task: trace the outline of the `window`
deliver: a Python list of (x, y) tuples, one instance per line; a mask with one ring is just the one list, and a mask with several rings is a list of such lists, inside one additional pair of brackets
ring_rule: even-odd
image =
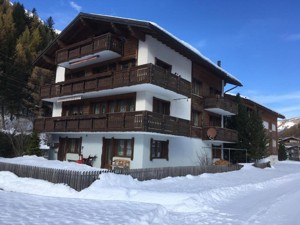
[(200, 81), (193, 79), (192, 86), (192, 94), (196, 95), (201, 96), (201, 91), (202, 83)]
[(150, 148), (151, 146), (150, 155), (150, 159), (151, 161), (156, 158), (163, 159), (169, 160), (167, 159), (169, 159), (168, 152), (169, 152), (168, 149), (169, 142), (168, 140), (166, 141), (155, 140), (151, 139)]
[(213, 87), (210, 87), (209, 92), (210, 92), (210, 96), (216, 96), (221, 95), (221, 91), (220, 91)]
[(153, 112), (154, 112), (166, 115), (170, 115), (170, 103), (169, 101), (165, 101), (157, 98), (153, 98)]
[(192, 113), (192, 125), (197, 127), (201, 127), (201, 112), (193, 110)]
[(263, 121), (263, 125), (265, 129), (269, 129), (269, 122), (265, 121)]
[(80, 104), (73, 104), (71, 105), (64, 105), (63, 107), (63, 111), (62, 115), (65, 116), (80, 115), (84, 114), (83, 113), (83, 106)]
[(67, 70), (65, 77), (65, 80), (76, 79), (76, 78), (80, 78), (85, 76), (85, 72), (84, 70), (73, 72), (71, 70)]
[(133, 139), (115, 139), (116, 155), (116, 156), (123, 157), (130, 157), (131, 159), (133, 152)]
[(106, 103), (104, 102), (99, 102), (101, 103), (97, 103), (93, 104), (93, 113), (96, 114), (105, 114), (106, 112)]
[(272, 122), (272, 131), (276, 131), (276, 124), (273, 124)]
[(129, 112), (135, 111), (135, 98), (120, 98), (122, 99), (117, 99), (109, 100), (98, 102), (92, 103), (91, 107), (93, 115), (94, 114), (101, 114), (119, 112), (126, 112), (131, 111)]
[(61, 151), (67, 153), (72, 153), (81, 154), (81, 149), (82, 139), (80, 138), (60, 138), (60, 142), (59, 151)]
[(155, 58), (155, 65), (159, 66), (160, 67), (169, 72), (171, 72), (172, 68), (173, 67), (169, 64), (157, 58)]

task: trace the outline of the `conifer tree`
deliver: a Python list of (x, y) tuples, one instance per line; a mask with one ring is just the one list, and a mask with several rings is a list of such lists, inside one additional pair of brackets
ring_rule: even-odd
[[(237, 94), (236, 99), (238, 106), (238, 114), (232, 118), (229, 122), (230, 124), (229, 128), (238, 130), (238, 141), (235, 146), (236, 148), (241, 149), (246, 149), (248, 153), (248, 158), (253, 161), (256, 161), (265, 157), (268, 156), (267, 146), (268, 142), (263, 125), (263, 122), (258, 112), (254, 110), (247, 110), (246, 106), (243, 103), (241, 98), (239, 94)], [(238, 160), (240, 159), (235, 159)]]
[(279, 143), (278, 155), (278, 159), (279, 161), (283, 161), (287, 159), (287, 152), (285, 146), (281, 143)]
[(33, 132), (30, 137), (30, 139), (29, 139), (27, 148), (26, 153), (28, 155), (32, 155), (41, 156), (42, 154), (42, 153), (40, 149), (40, 140), (39, 136), (37, 132)]

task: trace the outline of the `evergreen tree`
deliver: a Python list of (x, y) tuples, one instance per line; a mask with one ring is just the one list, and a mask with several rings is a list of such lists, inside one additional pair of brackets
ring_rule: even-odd
[(4, 115), (10, 114), (11, 118), (17, 117), (26, 109), (34, 110), (33, 101), (39, 88), (38, 84), (41, 79), (37, 76), (31, 78), (33, 68), (32, 67), (32, 62), (36, 57), (56, 36), (53, 27), (54, 23), (52, 18), (50, 16), (45, 24), (39, 20), (36, 10), (31, 14), (26, 13), (23, 5), (16, 3), (12, 6), (8, 0), (3, 0), (0, 5), (0, 106), (1, 104), (0, 111), (3, 125), (5, 125), (4, 120)]
[(33, 132), (30, 137), (26, 152), (27, 155), (33, 155), (40, 156), (42, 155), (42, 151), (40, 149), (40, 140), (39, 136), (37, 132)]
[(267, 157), (269, 154), (267, 146), (268, 146), (268, 139), (265, 133), (265, 128), (264, 130), (263, 122), (260, 115), (257, 111), (252, 111), (249, 115), (249, 125), (248, 129), (249, 137), (249, 152), (251, 159), (255, 160), (256, 161), (263, 158)]
[(278, 158), (279, 161), (283, 161), (287, 159), (287, 152), (285, 146), (281, 143), (279, 143)]
[[(238, 114), (230, 119), (228, 122), (229, 124), (229, 128), (234, 129), (238, 131), (238, 141), (234, 147), (241, 149), (246, 149), (248, 153), (248, 157), (246, 157), (252, 161), (255, 161), (263, 158), (268, 155), (267, 146), (268, 142), (267, 137), (264, 130), (263, 123), (262, 119), (257, 111), (248, 111), (246, 107), (243, 103), (241, 98), (239, 94), (237, 94), (236, 99), (238, 106)], [(240, 154), (236, 153), (235, 155), (237, 156)], [(235, 159), (239, 161), (241, 159)]]

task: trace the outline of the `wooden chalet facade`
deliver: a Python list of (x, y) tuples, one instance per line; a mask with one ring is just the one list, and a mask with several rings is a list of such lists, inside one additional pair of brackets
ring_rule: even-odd
[[(263, 122), (263, 124), (268, 141), (269, 141), (268, 146), (269, 155), (270, 155), (267, 160), (269, 160), (273, 165), (273, 163), (278, 161), (278, 149), (279, 147), (278, 142), (279, 138), (278, 133), (278, 129), (277, 122), (278, 118), (284, 119), (286, 117), (285, 116), (266, 107), (246, 97), (241, 97), (241, 102), (246, 108), (248, 112), (253, 111), (257, 111), (261, 117)], [(237, 97), (233, 95), (228, 95), (227, 97), (233, 100)]]
[(287, 156), (289, 160), (291, 160), (300, 161), (300, 138), (294, 137), (286, 137), (279, 140), (279, 143), (283, 144), (285, 147), (287, 152)]
[(237, 141), (237, 131), (224, 127), (223, 117), (235, 115), (237, 111), (237, 105), (223, 94), (225, 85), (242, 86), (238, 80), (219, 67), (212, 63), (179, 40), (155, 24), (150, 22), (106, 16), (80, 13), (42, 53), (35, 61), (35, 66), (55, 71), (55, 78), (53, 82), (41, 87), (41, 96), (42, 100), (53, 104), (52, 117), (40, 117), (35, 120), (34, 129), (39, 132), (45, 132), (51, 134), (51, 145), (55, 152), (54, 158), (61, 160), (77, 160), (81, 153), (84, 157), (91, 155), (97, 157), (93, 166), (103, 168), (109, 168), (116, 159), (128, 160), (128, 168), (140, 168), (195, 165), (199, 164), (199, 155), (205, 155), (212, 158), (211, 149), (212, 144), (232, 143)]

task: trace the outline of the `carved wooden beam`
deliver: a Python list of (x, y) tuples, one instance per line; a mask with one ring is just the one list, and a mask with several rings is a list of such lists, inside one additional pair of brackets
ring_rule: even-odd
[(126, 27), (128, 27), (128, 31), (129, 30), (131, 35), (136, 38), (142, 41), (145, 41), (145, 34), (136, 29), (129, 25)]
[(112, 30), (113, 30), (115, 34), (122, 35), (123, 34), (124, 35), (122, 31), (121, 31), (115, 23), (111, 22), (110, 24), (112, 28)]

